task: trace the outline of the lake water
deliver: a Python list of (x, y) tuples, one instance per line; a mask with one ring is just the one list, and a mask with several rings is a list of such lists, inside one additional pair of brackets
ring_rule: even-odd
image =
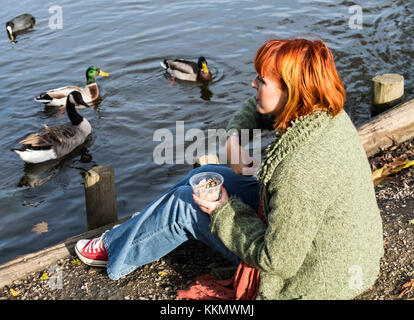
[[(84, 196), (83, 173), (96, 165), (114, 166), (119, 219), (143, 209), (147, 203), (182, 178), (192, 167), (189, 163), (160, 165), (153, 162), (153, 150), (161, 142), (152, 140), (155, 130), (164, 128), (175, 132), (176, 121), (184, 121), (185, 129), (197, 128), (206, 132), (209, 128), (224, 128), (244, 100), (255, 92), (249, 84), (255, 75), (252, 62), (256, 51), (267, 39), (319, 35), (333, 51), (338, 69), (348, 94), (345, 108), (357, 126), (370, 117), (370, 79), (376, 74), (392, 72), (405, 76), (406, 99), (413, 97), (413, 81), (411, 73), (414, 69), (413, 26), (414, 10), (411, 1), (234, 1), (131, 1), (126, 0), (114, 1), (93, 0), (87, 1), (1, 0), (0, 22), (4, 29), (0, 34), (0, 212), (0, 264), (17, 256), (39, 250), (87, 230)], [(39, 130), (44, 123), (51, 125), (66, 123), (68, 119), (54, 109), (46, 109), (32, 99), (44, 90), (67, 85), (84, 85), (86, 67), (96, 64), (111, 76), (97, 78), (102, 100), (96, 109), (79, 110), (91, 123), (93, 132), (86, 146), (60, 161), (29, 167), (10, 149), (29, 132)], [(180, 57), (195, 60), (201, 55), (205, 56), (213, 73), (213, 80), (208, 86), (177, 81), (172, 86), (158, 62), (167, 57)], [(8, 20), (22, 13), (32, 13), (38, 21), (33, 31), (17, 37), (18, 43), (10, 44), (4, 26)], [(62, 29), (50, 29), (50, 20), (57, 12), (48, 10), (57, 4), (62, 10)], [(48, 232), (40, 234), (32, 231), (33, 226), (42, 222), (48, 222)], [(358, 21), (354, 5), (362, 9), (362, 28), (357, 28)]]

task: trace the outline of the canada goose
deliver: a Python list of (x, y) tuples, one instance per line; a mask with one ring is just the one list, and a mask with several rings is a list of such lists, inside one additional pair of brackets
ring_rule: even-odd
[(87, 119), (82, 117), (76, 110), (76, 105), (83, 105), (87, 107), (87, 105), (82, 98), (81, 94), (77, 91), (73, 91), (68, 96), (66, 102), (66, 108), (71, 124), (65, 125), (58, 125), (49, 127), (44, 125), (45, 128), (37, 132), (30, 134), (25, 138), (19, 142), (22, 146), (18, 149), (13, 149), (26, 163), (39, 163), (53, 159), (57, 159), (67, 154), (83, 143), (92, 130), (91, 126)]

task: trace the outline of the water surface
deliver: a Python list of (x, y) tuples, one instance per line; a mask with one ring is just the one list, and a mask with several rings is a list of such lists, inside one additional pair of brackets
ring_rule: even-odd
[[(152, 139), (155, 130), (165, 128), (175, 132), (176, 121), (185, 121), (185, 129), (198, 128), (206, 131), (210, 128), (224, 128), (244, 100), (255, 93), (250, 84), (255, 74), (252, 63), (256, 50), (269, 38), (317, 35), (324, 39), (333, 52), (348, 95), (345, 108), (357, 126), (370, 117), (370, 79), (376, 74), (394, 72), (405, 76), (406, 98), (412, 97), (413, 43), (413, 8), (410, 2), (398, 1), (216, 1), (105, 1), (101, 0), (79, 1), (22, 0), (13, 2), (1, 0), (1, 24), (22, 13), (32, 13), (38, 21), (33, 31), (18, 37), (15, 46), (9, 42), (5, 29), (0, 35), (0, 151), (0, 263), (57, 243), (71, 236), (87, 231), (82, 173), (96, 165), (112, 165), (115, 169), (119, 219), (143, 209), (146, 204), (180, 179), (192, 168), (189, 164), (158, 165), (153, 162), (153, 150), (160, 143)], [(98, 78), (102, 100), (96, 109), (84, 109), (80, 112), (91, 121), (93, 132), (87, 144), (62, 160), (39, 166), (26, 166), (18, 156), (10, 151), (28, 132), (38, 130), (44, 122), (50, 125), (66, 123), (67, 118), (34, 102), (33, 98), (43, 90), (68, 85), (84, 85), (86, 68), (94, 64), (110, 74), (109, 78)], [(209, 86), (178, 81), (171, 87), (158, 61), (168, 57), (181, 57), (195, 60), (201, 55), (206, 57), (215, 77)], [(63, 11), (63, 29), (49, 29), (49, 7), (60, 5)], [(363, 29), (353, 29), (348, 25), (352, 15), (348, 9), (356, 4), (363, 8)], [(49, 232), (41, 234), (31, 232), (32, 226), (43, 221), (48, 222)]]

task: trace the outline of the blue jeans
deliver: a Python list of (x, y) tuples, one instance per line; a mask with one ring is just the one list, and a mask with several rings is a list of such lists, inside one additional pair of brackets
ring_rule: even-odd
[(234, 173), (230, 168), (219, 165), (205, 165), (193, 170), (182, 180), (171, 188), (163, 195), (149, 204), (142, 212), (115, 228), (106, 232), (103, 237), (104, 244), (109, 256), (107, 271), (108, 275), (111, 279), (116, 280), (128, 274), (140, 266), (158, 260), (192, 237), (217, 250), (225, 257), (235, 264), (239, 264), (239, 258), (228, 249), (224, 245), (220, 239), (210, 232), (210, 217), (199, 208), (192, 198), (193, 191), (189, 183), (190, 177), (200, 172), (212, 171), (221, 174), (224, 178), (224, 184), (229, 196), (236, 195), (256, 211), (259, 203), (259, 181), (254, 177), (245, 177)]

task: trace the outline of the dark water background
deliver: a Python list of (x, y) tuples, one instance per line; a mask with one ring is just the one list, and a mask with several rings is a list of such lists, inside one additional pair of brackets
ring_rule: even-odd
[[(405, 77), (406, 99), (413, 97), (413, 59), (414, 10), (411, 1), (219, 1), (115, 1), (93, 0), (87, 1), (1, 0), (0, 22), (4, 29), (0, 36), (0, 264), (20, 255), (39, 250), (87, 230), (82, 173), (96, 165), (112, 165), (115, 169), (119, 219), (141, 210), (151, 200), (186, 174), (193, 167), (188, 164), (158, 165), (153, 162), (153, 150), (161, 142), (153, 141), (154, 130), (164, 128), (175, 132), (176, 121), (185, 121), (185, 129), (198, 128), (205, 131), (210, 128), (224, 128), (241, 103), (255, 91), (249, 86), (255, 74), (252, 61), (257, 48), (270, 38), (316, 35), (322, 37), (333, 52), (348, 95), (345, 108), (357, 126), (370, 117), (370, 80), (374, 75), (387, 72), (399, 73)], [(94, 64), (110, 74), (109, 78), (98, 78), (102, 100), (97, 109), (84, 109), (80, 112), (89, 119), (94, 130), (88, 145), (62, 160), (43, 166), (27, 166), (10, 150), (28, 132), (38, 130), (44, 122), (50, 125), (66, 123), (68, 118), (33, 101), (34, 97), (43, 90), (68, 85), (84, 85), (86, 67)], [(177, 82), (171, 87), (158, 62), (167, 56), (194, 59), (201, 55), (205, 56), (214, 75), (212, 83), (208, 86), (190, 83)], [(9, 42), (4, 26), (9, 19), (26, 12), (35, 15), (37, 23), (33, 31), (18, 37), (15, 46)], [(54, 13), (47, 12), (52, 5), (62, 6), (64, 28), (55, 30), (49, 29), (49, 20)], [(363, 9), (363, 29), (352, 29), (348, 23), (354, 14), (348, 9), (355, 4)], [(49, 232), (41, 234), (31, 232), (32, 226), (43, 221), (48, 222)]]

